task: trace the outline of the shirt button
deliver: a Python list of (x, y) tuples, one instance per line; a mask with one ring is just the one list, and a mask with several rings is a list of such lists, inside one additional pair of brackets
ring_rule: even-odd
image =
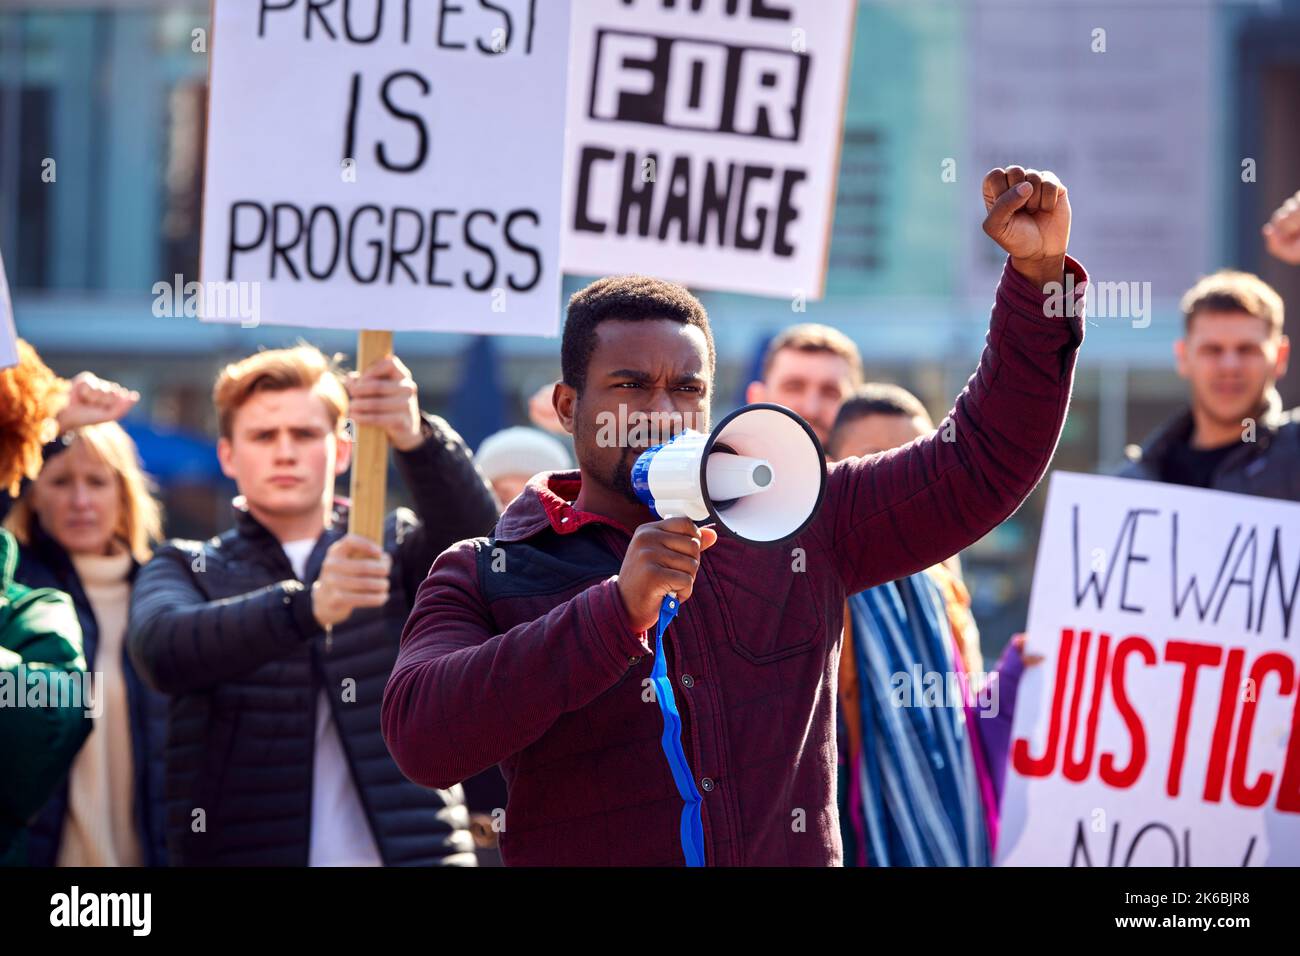
[(710, 792), (713, 790), (715, 785), (711, 777), (703, 777), (700, 782), (701, 789), (702, 789), (706, 792)]
[(561, 518), (561, 523), (566, 523), (571, 519), (567, 516)]
[(689, 674), (682, 674), (681, 681), (684, 688), (692, 688), (695, 682), (693, 676)]
[(630, 656), (627, 662), (631, 665), (637, 664), (641, 660), (641, 656)]

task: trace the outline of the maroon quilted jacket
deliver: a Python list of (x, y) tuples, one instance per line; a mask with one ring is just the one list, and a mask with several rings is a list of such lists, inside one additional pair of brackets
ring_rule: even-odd
[[(1000, 281), (981, 363), (938, 433), (891, 452), (831, 466), (823, 508), (804, 534), (784, 546), (763, 549), (724, 536), (705, 554), (693, 593), (665, 635), (665, 653), (683, 723), (683, 748), (703, 799), (705, 858), (710, 865), (839, 865), (841, 853), (836, 806), (835, 718), (837, 672), (845, 595), (919, 571), (975, 542), (1014, 512), (1046, 471), (1066, 413), (1082, 326), (1083, 268), (1068, 259), (1079, 301), (1074, 318), (1048, 318), (1042, 294), (1008, 265)], [(662, 717), (648, 689), (654, 636), (632, 632), (614, 580), (631, 534), (605, 517), (574, 511), (578, 473), (553, 473), (536, 478), (500, 519), (493, 537), (463, 541), (441, 554), (417, 596), (383, 700), (382, 730), (393, 757), (412, 781), (444, 789), (498, 763), (510, 788), (499, 840), (504, 859), (510, 865), (682, 865), (679, 831), (682, 804), (661, 747)]]

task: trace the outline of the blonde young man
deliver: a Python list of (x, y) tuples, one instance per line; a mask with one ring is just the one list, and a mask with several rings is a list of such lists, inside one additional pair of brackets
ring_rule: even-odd
[[(259, 353), (224, 369), (213, 393), (220, 420), (219, 459), (239, 490), (232, 530), (207, 542), (172, 542), (139, 573), (133, 597), (129, 647), (146, 681), (172, 696), (167, 764), (168, 846), (174, 865), (472, 865), (475, 861), (461, 787), (432, 791), (409, 782), (392, 762), (380, 732), (381, 697), (416, 590), (439, 551), (457, 539), (491, 529), (497, 508), (463, 441), (443, 420), (419, 412), (416, 387), (406, 367), (392, 357), (345, 381), (318, 350), (307, 346)], [(419, 517), (403, 509), (388, 517), (383, 548), (346, 533), (345, 507), (334, 499), (334, 482), (350, 465), (346, 420), (384, 429)]]

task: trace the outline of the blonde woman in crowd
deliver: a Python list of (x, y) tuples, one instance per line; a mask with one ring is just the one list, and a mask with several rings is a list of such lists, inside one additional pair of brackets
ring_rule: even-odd
[(40, 866), (165, 866), (162, 823), (163, 753), (166, 728), (166, 700), (140, 682), (128, 657), (124, 641), (132, 585), (137, 569), (151, 557), (151, 544), (161, 536), (161, 508), (150, 492), (134, 442), (117, 422), (139, 399), (133, 392), (84, 372), (72, 381), (69, 404), (58, 417), (60, 436), (45, 446), (45, 460), (39, 474), (14, 503), (4, 523), (21, 545), (17, 579), (28, 586), (55, 588), (71, 596), (82, 629), (88, 670), (93, 674), (93, 729), (74, 759), (68, 777), (48, 801), (28, 832), (27, 863)]

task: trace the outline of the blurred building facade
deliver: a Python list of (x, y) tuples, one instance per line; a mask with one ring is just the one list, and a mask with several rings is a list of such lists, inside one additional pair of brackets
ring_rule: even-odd
[[(1300, 277), (1266, 258), (1257, 231), (1273, 208), (1300, 185), (1300, 1), (1155, 0), (1141, 5), (1053, 0), (863, 0), (859, 6), (826, 298), (799, 312), (791, 301), (702, 293), (715, 325), (720, 375), (717, 413), (737, 404), (757, 352), (772, 332), (793, 321), (822, 321), (844, 329), (862, 348), (869, 377), (907, 385), (939, 416), (950, 404), (979, 358), (999, 260), (981, 231), (980, 179), (989, 166), (1016, 163), (1055, 169), (1070, 187), (1076, 216), (1071, 250), (1099, 279), (1150, 286), (1149, 314), (1094, 318), (1089, 325), (1074, 403), (1054, 466), (1079, 471), (1106, 470), (1177, 406), (1184, 392), (1172, 369), (1171, 344), (1181, 331), (1176, 298), (1198, 275), (1226, 264), (1262, 273), (1293, 303), (1287, 330), (1300, 339)], [(203, 461), (202, 443), (213, 439), (210, 385), (221, 364), (256, 349), (306, 338), (331, 351), (351, 352), (352, 335), (209, 324), (151, 314), (154, 283), (196, 277), (205, 129), (208, 4), (197, 0), (8, 0), (0, 5), (0, 245), (14, 292), (18, 328), (63, 375), (89, 368), (140, 390), (144, 396), (134, 426), (163, 482), (174, 535), (207, 535), (223, 526), (229, 489)], [(403, 334), (396, 349), (418, 375), (426, 406), (451, 416), (465, 382), (465, 361), (494, 363), (502, 425), (523, 422), (528, 395), (559, 374), (556, 339), (504, 337), (486, 347), (467, 336)], [(989, 654), (1023, 623), (1043, 496), (1041, 489), (1027, 507), (963, 556)], [(1300, 401), (1299, 373), (1283, 386), (1290, 405)], [(568, 277), (566, 294), (584, 280)]]

